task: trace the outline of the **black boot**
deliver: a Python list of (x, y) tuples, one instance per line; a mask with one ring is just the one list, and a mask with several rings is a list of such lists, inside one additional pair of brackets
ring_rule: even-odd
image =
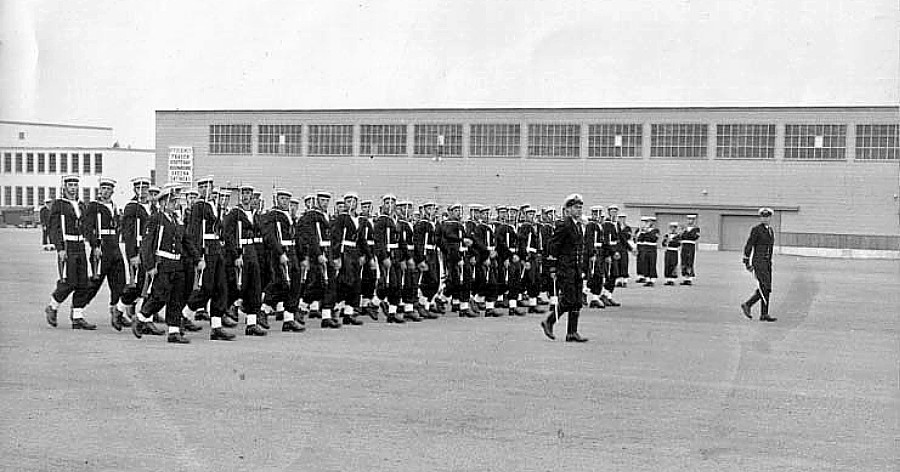
[(222, 326), (225, 328), (231, 328), (236, 327), (238, 323), (235, 320), (230, 317), (226, 315), (221, 317)]
[(117, 331), (121, 331), (123, 326), (121, 319), (122, 312), (118, 310), (116, 306), (109, 306), (110, 318), (110, 322), (112, 327)]
[(224, 328), (220, 327), (218, 328), (214, 328), (211, 330), (210, 339), (212, 340), (216, 340), (231, 341), (235, 339), (235, 334), (231, 333), (227, 331)]
[(556, 339), (553, 333), (553, 328), (555, 321), (555, 317), (552, 313), (551, 315), (540, 323), (541, 327), (545, 336), (552, 340)]
[(295, 320), (291, 320), (283, 322), (282, 329), (283, 332), (301, 332), (305, 331), (305, 327), (301, 325)]
[(152, 335), (157, 336), (161, 336), (166, 334), (166, 330), (156, 325), (152, 322), (142, 323), (142, 334)]
[(182, 327), (181, 327), (184, 331), (193, 332), (201, 331), (203, 328), (199, 325), (195, 323), (188, 318), (182, 316)]
[(126, 305), (125, 310), (120, 319), (123, 327), (131, 327), (135, 320), (135, 305)]
[(365, 323), (361, 320), (357, 319), (356, 315), (348, 315), (350, 316), (344, 315), (346, 316), (342, 316), (342, 323), (345, 325), (350, 325), (357, 326), (362, 325)]
[[(268, 316), (266, 313), (262, 312), (258, 314), (257, 318), (257, 322), (260, 327), (266, 330), (270, 330), (270, 326), (268, 320)], [(282, 321), (283, 319), (283, 313), (282, 315)]]
[(256, 324), (246, 326), (245, 331), (245, 336), (266, 336), (267, 332), (263, 328)]
[(578, 324), (580, 316), (580, 311), (574, 311), (568, 313), (566, 342), (578, 342), (580, 343), (589, 341), (587, 340), (589, 339), (581, 337), (578, 333)]
[(320, 323), (321, 328), (330, 329), (335, 329), (340, 328), (341, 324), (335, 319), (333, 318), (329, 318), (327, 319), (322, 319), (321, 324)]
[(97, 326), (89, 322), (83, 318), (78, 319), (72, 319), (72, 329), (89, 330), (96, 330)]
[(186, 338), (179, 332), (177, 333), (169, 333), (167, 339), (167, 343), (185, 344), (189, 344), (190, 340)]

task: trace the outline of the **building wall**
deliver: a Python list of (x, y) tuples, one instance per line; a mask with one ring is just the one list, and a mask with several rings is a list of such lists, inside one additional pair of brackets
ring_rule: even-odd
[[(137, 150), (101, 148), (29, 147), (0, 147), (0, 207), (18, 206), (15, 189), (21, 186), (23, 197), (22, 206), (38, 206), (43, 203), (38, 199), (40, 190), (44, 188), (44, 198), (50, 198), (50, 189), (55, 187), (57, 197), (60, 196), (60, 179), (63, 174), (77, 174), (82, 176), (81, 187), (91, 189), (90, 197), (95, 199), (99, 176), (109, 177), (116, 180), (117, 184), (113, 199), (117, 205), (123, 206), (133, 195), (129, 181), (136, 176), (150, 176), (154, 165), (154, 152), (150, 150)], [(17, 172), (15, 166), (16, 155), (21, 155), (24, 161), (30, 153), (34, 159), (34, 172), (28, 172), (23, 162), (23, 172)], [(61, 155), (67, 155), (69, 166), (67, 172), (61, 172)], [(79, 155), (79, 165), (77, 171), (71, 168), (71, 154)], [(49, 169), (49, 154), (56, 154), (56, 169)], [(5, 160), (8, 155), (13, 159), (13, 168), (8, 173)], [(98, 155), (102, 156), (102, 172), (97, 172), (96, 164)], [(83, 164), (85, 156), (89, 156), (91, 164), (86, 173)], [(33, 189), (33, 205), (27, 201), (28, 188)], [(38, 167), (38, 158), (40, 154), (44, 154), (44, 168)], [(7, 198), (7, 189), (11, 190), (11, 199)], [(84, 198), (81, 193), (78, 198)]]
[(112, 147), (114, 141), (112, 128), (102, 127), (22, 122), (0, 120), (0, 147), (79, 147), (102, 148)]
[[(156, 165), (160, 176), (166, 175), (169, 146), (194, 146), (194, 175), (215, 174), (221, 183), (250, 183), (266, 190), (275, 185), (288, 187), (302, 194), (321, 187), (336, 193), (353, 190), (372, 198), (388, 191), (417, 200), (429, 198), (442, 202), (559, 204), (566, 193), (583, 192), (587, 204), (625, 204), (633, 222), (642, 214), (691, 212), (699, 208), (706, 242), (718, 243), (718, 219), (724, 214), (751, 214), (758, 206), (772, 206), (779, 210), (778, 223), (785, 242), (802, 246), (822, 239), (821, 235), (879, 235), (887, 246), (896, 249), (900, 241), (899, 161), (856, 161), (853, 132), (856, 124), (897, 124), (897, 107), (875, 108), (834, 108), (519, 110), (248, 111), (157, 112)], [(520, 123), (522, 132), (521, 155), (507, 158), (446, 157), (439, 161), (426, 157), (412, 157), (413, 124)], [(354, 156), (326, 157), (302, 156), (258, 155), (256, 124), (353, 124), (355, 133)], [(785, 126), (793, 124), (847, 124), (847, 157), (836, 161), (799, 161), (784, 158)], [(774, 159), (721, 159), (716, 156), (716, 124), (742, 124), (747, 123), (774, 124), (778, 128)], [(710, 125), (707, 158), (650, 158), (651, 125), (663, 123), (705, 123)], [(586, 158), (587, 126), (596, 123), (640, 123), (643, 129), (642, 156), (637, 158)], [(581, 158), (537, 158), (527, 156), (529, 123), (569, 123), (581, 126)], [(407, 157), (359, 156), (359, 125), (385, 123), (408, 124)], [(209, 128), (210, 124), (254, 124), (251, 155), (209, 155)], [(463, 126), (463, 150), (469, 149), (469, 126)]]

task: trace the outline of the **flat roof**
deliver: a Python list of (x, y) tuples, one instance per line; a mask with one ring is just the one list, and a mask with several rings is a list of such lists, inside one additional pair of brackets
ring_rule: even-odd
[(361, 113), (384, 112), (583, 112), (640, 111), (770, 111), (784, 112), (789, 111), (810, 111), (814, 112), (831, 111), (891, 111), (900, 113), (900, 106), (894, 105), (824, 105), (822, 106), (708, 106), (686, 107), (557, 107), (512, 107), (432, 108), (359, 108), (311, 109), (182, 109), (156, 110), (156, 113)]
[(34, 122), (22, 121), (0, 120), (0, 124), (26, 125), (31, 126), (56, 127), (57, 128), (82, 129), (112, 131), (113, 127), (111, 127), (80, 125), (64, 124), (52, 123)]
[(155, 149), (134, 148), (116, 147), (88, 147), (66, 146), (4, 146), (0, 145), (0, 149), (29, 150), (60, 150), (64, 151), (68, 150), (79, 151), (114, 151), (137, 152), (156, 152)]

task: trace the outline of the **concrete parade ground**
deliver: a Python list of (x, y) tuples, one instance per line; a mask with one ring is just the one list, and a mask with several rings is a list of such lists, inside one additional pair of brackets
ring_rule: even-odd
[(60, 309), (60, 327), (48, 327), (43, 312), (56, 279), (55, 253), (42, 251), (37, 230), (0, 229), (0, 470), (19, 471), (614, 471), (898, 471), (900, 462), (900, 262), (824, 259), (775, 256), (772, 311), (778, 323), (747, 321), (737, 306), (751, 294), (755, 284), (736, 252), (699, 252), (695, 287), (630, 286), (615, 293), (623, 307), (583, 311), (580, 332), (591, 341), (581, 345), (563, 342), (565, 321), (557, 326), (558, 341), (547, 340), (539, 329), (540, 316), (464, 319), (449, 315), (437, 320), (393, 326), (365, 318), (365, 326), (322, 331), (315, 319), (302, 334), (281, 333), (278, 321), (266, 338), (243, 337), (243, 318), (236, 342), (210, 342), (207, 322), (189, 345), (168, 345), (163, 337), (134, 338), (130, 331), (110, 328), (106, 288), (86, 310), (86, 317), (100, 327), (94, 332), (70, 330), (68, 300)]

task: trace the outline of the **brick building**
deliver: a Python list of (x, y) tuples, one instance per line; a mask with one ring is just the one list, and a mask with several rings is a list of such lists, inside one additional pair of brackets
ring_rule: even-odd
[(755, 218), (756, 207), (769, 206), (776, 210), (774, 224), (782, 253), (872, 257), (900, 257), (900, 140), (898, 128), (899, 107), (813, 107), (474, 109), (275, 110), (156, 111), (156, 168), (164, 182), (169, 171), (170, 152), (178, 148), (192, 154), (192, 175), (215, 174), (222, 184), (249, 183), (269, 191), (276, 184), (302, 194), (321, 187), (339, 194), (352, 189), (365, 197), (376, 197), (388, 191), (419, 201), (432, 198), (439, 202), (560, 204), (565, 193), (582, 192), (588, 205), (620, 204), (635, 227), (640, 215), (656, 215), (663, 223), (699, 212), (705, 249), (738, 250)]

